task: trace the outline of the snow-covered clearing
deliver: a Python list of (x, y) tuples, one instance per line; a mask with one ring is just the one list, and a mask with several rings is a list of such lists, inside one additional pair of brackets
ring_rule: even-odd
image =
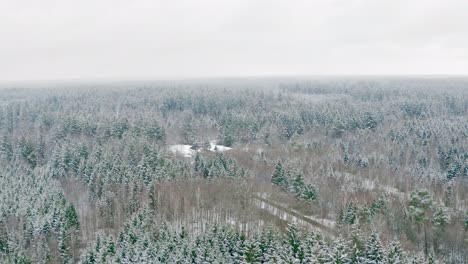
[(221, 152), (227, 151), (232, 149), (233, 148), (221, 145), (216, 144), (216, 141), (210, 141), (210, 147), (209, 151), (216, 152), (216, 151)]
[[(179, 144), (169, 145), (169, 151), (176, 155), (182, 156), (185, 157), (190, 158), (195, 156), (197, 152), (201, 152), (205, 149), (201, 148), (197, 150), (193, 149), (191, 145)], [(213, 152), (222, 152), (227, 151), (233, 149), (230, 147), (216, 144), (216, 141), (212, 140), (214, 141), (210, 141), (210, 148), (206, 150)]]
[(184, 157), (188, 157), (189, 158), (195, 156), (196, 152), (196, 151), (190, 148), (193, 146), (189, 145), (178, 144), (174, 145), (169, 146), (169, 149), (172, 153), (176, 155), (180, 155)]

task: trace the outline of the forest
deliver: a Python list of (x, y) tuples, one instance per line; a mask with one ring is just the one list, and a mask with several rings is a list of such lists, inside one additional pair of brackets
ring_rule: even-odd
[(338, 263), (468, 263), (468, 79), (455, 77), (320, 77), (314, 78), (237, 78), (161, 81), (3, 83), (0, 88), (0, 263)]

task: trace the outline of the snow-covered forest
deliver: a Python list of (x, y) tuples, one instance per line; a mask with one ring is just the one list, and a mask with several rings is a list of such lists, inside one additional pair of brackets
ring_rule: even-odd
[(460, 78), (352, 78), (281, 79), (236, 79), (101, 83), (49, 83), (4, 85), (0, 90), (0, 263), (468, 263), (468, 79)]

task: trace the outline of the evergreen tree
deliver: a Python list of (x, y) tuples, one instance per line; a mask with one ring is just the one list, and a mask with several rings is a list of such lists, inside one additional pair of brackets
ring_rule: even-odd
[(234, 138), (232, 129), (228, 128), (225, 128), (223, 131), (223, 136), (222, 141), (224, 146), (231, 147), (233, 147), (232, 146), (234, 142)]
[(354, 244), (351, 250), (351, 263), (359, 264), (367, 262), (366, 261), (365, 256), (365, 252), (360, 250), (357, 244)]
[(8, 246), (8, 233), (6, 224), (2, 218), (0, 216), (0, 257), (3, 253), (4, 254), (9, 251)]
[(69, 263), (71, 258), (70, 256), (68, 244), (69, 236), (65, 229), (66, 228), (60, 227), (60, 229), (58, 239), (59, 244), (58, 245), (62, 263)]
[(290, 224), (287, 228), (287, 241), (290, 247), (291, 252), (293, 257), (298, 258), (302, 254), (301, 249), (301, 241), (298, 230), (297, 226), (294, 224)]
[(331, 253), (332, 263), (339, 264), (347, 263), (351, 263), (351, 260), (348, 255), (349, 249), (346, 243), (342, 237), (340, 235), (333, 243), (332, 251)]
[(312, 201), (317, 199), (317, 195), (316, 192), (317, 192), (314, 186), (310, 184), (306, 184), (302, 190), (302, 192), (300, 196), (300, 198), (306, 201)]
[(391, 242), (387, 251), (387, 253), (386, 262), (389, 264), (399, 264), (406, 263), (405, 256), (403, 251), (399, 242), (395, 240)]
[(195, 171), (199, 173), (202, 172), (204, 165), (203, 167), (203, 163), (200, 156), (198, 152), (197, 152), (195, 156), (194, 164), (195, 170)]
[(304, 178), (302, 174), (298, 172), (296, 173), (294, 173), (294, 174), (291, 185), (292, 189), (292, 193), (296, 195), (298, 197), (302, 197), (302, 194), (305, 187)]
[(384, 261), (385, 253), (378, 236), (376, 233), (372, 233), (366, 245), (366, 250), (365, 254), (366, 258), (366, 263), (380, 263)]
[(13, 147), (9, 139), (4, 134), (2, 141), (0, 145), (0, 157), (2, 157), (7, 160), (11, 160), (13, 158), (14, 152)]
[(467, 212), (466, 210), (464, 219), (463, 224), (465, 232), (468, 232), (468, 210)]
[(155, 188), (153, 184), (150, 184), (149, 187), (148, 197), (149, 203), (149, 208), (153, 214), (156, 212), (157, 206), (157, 199), (155, 191)]
[(444, 231), (446, 227), (450, 222), (449, 214), (448, 213), (446, 209), (446, 208), (441, 205), (437, 205), (439, 206), (436, 206), (435, 211), (433, 217), (433, 225), (434, 233), (437, 234)]
[(357, 217), (357, 207), (354, 202), (350, 202), (347, 206), (345, 212), (344, 210), (343, 222), (347, 224), (352, 225), (356, 223)]
[(273, 184), (283, 189), (287, 187), (288, 185), (288, 184), (285, 171), (281, 162), (279, 160), (275, 167), (274, 172), (273, 172), (271, 181), (272, 183)]
[(24, 160), (28, 164), (33, 168), (36, 167), (37, 163), (37, 159), (36, 150), (34, 144), (29, 140), (24, 139), (23, 137), (19, 143), (19, 147), (21, 155)]
[(448, 213), (446, 209), (443, 205), (439, 204), (440, 205), (436, 206), (434, 212), (432, 221), (433, 225), (432, 228), (434, 240), (433, 238), (433, 248), (437, 253), (439, 249), (440, 236), (450, 222), (450, 218)]
[(427, 262), (429, 264), (434, 264), (438, 263), (437, 259), (435, 257), (433, 252), (431, 251), (429, 254)]
[(429, 210), (432, 208), (433, 202), (432, 196), (430, 194), (427, 190), (420, 189), (415, 191), (411, 193), (410, 197), (409, 208), (414, 220), (419, 226), (423, 226), (424, 232), (424, 248), (425, 256), (427, 256), (429, 248), (428, 241), (429, 240), (427, 232), (427, 222), (429, 218)]
[(184, 140), (184, 144), (186, 144), (193, 145), (195, 142), (195, 137), (196, 133), (195, 128), (193, 122), (193, 117), (190, 115), (186, 115), (183, 122), (182, 127), (182, 133)]
[(65, 225), (66, 229), (70, 229), (72, 228), (79, 229), (80, 224), (79, 223), (78, 215), (72, 203), (68, 204), (65, 210)]
[(251, 240), (246, 242), (246, 250), (244, 254), (244, 261), (247, 263), (258, 263), (262, 257), (260, 249), (255, 241), (254, 241)]

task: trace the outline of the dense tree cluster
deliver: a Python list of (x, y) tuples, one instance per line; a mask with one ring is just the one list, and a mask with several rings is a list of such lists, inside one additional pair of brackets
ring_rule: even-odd
[[(339, 79), (290, 79), (157, 82), (130, 82), (106, 84), (64, 84), (64, 88), (44, 87), (0, 88), (0, 263), (93, 263), (136, 262), (308, 263), (433, 263), (439, 260), (449, 263), (461, 263), (468, 258), (468, 104), (467, 81), (462, 78), (411, 78)], [(189, 144), (194, 154), (181, 157), (170, 152), (171, 145)], [(209, 150), (211, 142), (233, 148), (228, 151)], [(327, 232), (313, 232), (303, 222), (314, 222)], [(300, 231), (293, 227), (283, 230), (288, 223), (297, 221)], [(255, 197), (264, 199), (259, 204), (253, 202)], [(275, 204), (287, 209), (271, 208)]]
[(74, 205), (66, 200), (59, 184), (53, 180), (50, 173), (46, 170), (32, 170), (26, 165), (2, 167), (0, 171), (0, 213), (0, 259), (6, 262), (21, 263), (68, 262), (73, 256), (77, 256), (77, 252), (72, 252), (70, 248), (79, 243), (79, 235), (80, 223)]
[(116, 237), (110, 236), (98, 236), (94, 243), (87, 248), (81, 259), (81, 263), (91, 264), (96, 263), (237, 263), (425, 263), (420, 256), (412, 256), (403, 250), (398, 241), (393, 241), (385, 248), (376, 233), (372, 233), (368, 239), (363, 239), (359, 233), (354, 233), (354, 236), (347, 239), (340, 237), (328, 242), (321, 233), (300, 231), (294, 224), (289, 226), (283, 235), (276, 230), (269, 229), (247, 237), (228, 226), (205, 226), (205, 232), (197, 234), (191, 234), (183, 229), (176, 231), (170, 230), (166, 224), (156, 227), (151, 223), (147, 211), (142, 211), (134, 216), (129, 222), (125, 224), (122, 230)]
[(306, 201), (312, 201), (316, 199), (316, 192), (315, 187), (311, 184), (305, 183), (304, 177), (300, 171), (289, 168), (284, 168), (280, 160), (276, 165), (271, 179), (271, 183), (279, 188), (284, 191), (288, 192), (292, 194), (299, 199)]
[(357, 204), (353, 202), (350, 202), (339, 210), (339, 212), (337, 215), (337, 224), (343, 224), (352, 225), (362, 223), (370, 223), (374, 217), (380, 214), (387, 214), (387, 204), (388, 202), (385, 197), (380, 197), (379, 199), (372, 201), (371, 205)]
[(224, 155), (220, 153), (216, 153), (213, 157), (202, 158), (202, 156), (197, 153), (194, 160), (194, 168), (196, 172), (200, 174), (205, 178), (215, 178), (219, 177), (228, 178), (242, 178), (246, 177), (247, 173), (244, 168), (240, 167), (233, 159), (229, 158)]

